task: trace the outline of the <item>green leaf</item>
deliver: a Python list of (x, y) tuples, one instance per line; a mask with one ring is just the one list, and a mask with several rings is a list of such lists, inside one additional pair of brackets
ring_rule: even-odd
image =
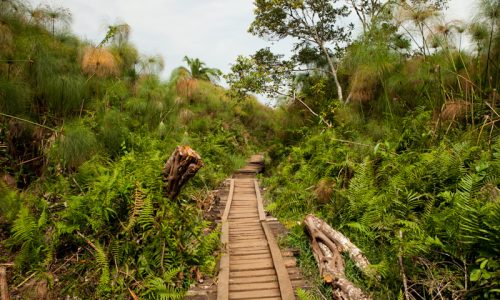
[(480, 269), (485, 269), (486, 266), (488, 262), (488, 259), (486, 259), (482, 261), (480, 265)]
[(479, 269), (475, 269), (471, 272), (470, 276), (470, 280), (473, 282), (474, 282), (478, 281), (481, 277), (481, 270)]

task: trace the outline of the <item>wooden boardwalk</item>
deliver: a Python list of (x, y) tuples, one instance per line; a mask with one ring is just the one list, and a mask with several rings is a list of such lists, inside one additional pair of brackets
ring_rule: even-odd
[(280, 299), (287, 300), (296, 299), (295, 288), (308, 288), (297, 267), (293, 251), (286, 249), (280, 250), (276, 242), (276, 238), (284, 229), (275, 218), (266, 216), (256, 174), (262, 171), (264, 165), (262, 155), (253, 155), (245, 167), (237, 171), (227, 182), (227, 186), (218, 192), (220, 198), (219, 209), (222, 226), (221, 243), (221, 256), (216, 286), (208, 282), (199, 285), (191, 289), (185, 299), (194, 300), (202, 300), (255, 299)]
[(262, 165), (262, 156), (253, 156), (245, 168), (241, 169), (230, 182), (230, 188), (222, 220), (222, 254), (218, 279), (217, 299), (221, 300), (232, 299), (295, 299), (293, 287), (280, 250), (276, 242), (270, 227), (267, 223), (259, 187), (255, 175), (260, 169)]

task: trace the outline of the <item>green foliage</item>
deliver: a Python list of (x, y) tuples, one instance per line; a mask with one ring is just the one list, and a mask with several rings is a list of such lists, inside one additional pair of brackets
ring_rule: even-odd
[(65, 168), (74, 169), (78, 167), (87, 160), (91, 158), (97, 151), (98, 142), (93, 132), (81, 124), (76, 123), (65, 127), (63, 132), (61, 132), (58, 138), (50, 150), (48, 155), (50, 160), (54, 162), (54, 164), (59, 163)]
[[(343, 232), (366, 253), (376, 269), (384, 276), (381, 282), (372, 279), (360, 277), (356, 272), (346, 271), (352, 280), (368, 289), (373, 289), (375, 295), (397, 297), (400, 287), (399, 266), (394, 258), (401, 254), (405, 259), (406, 270), (416, 290), (426, 295), (435, 296), (435, 281), (431, 280), (432, 276), (437, 276), (449, 284), (440, 292), (444, 295), (451, 295), (463, 289), (463, 263), (475, 270), (472, 285), (482, 282), (469, 291), (471, 295), (493, 293), (498, 286), (494, 262), (486, 272), (491, 273), (490, 277), (479, 279), (483, 271), (473, 268), (478, 258), (497, 260), (499, 228), (498, 176), (496, 143), (490, 151), (482, 145), (475, 145), (475, 138), (466, 133), (433, 145), (426, 142), (429, 137), (413, 134), (430, 130), (414, 119), (417, 128), (407, 127), (392, 128), (391, 135), (371, 146), (366, 144), (374, 135), (371, 130), (359, 130), (354, 134), (349, 131), (345, 133), (351, 140), (332, 129), (310, 134), (302, 143), (290, 149), (273, 175), (266, 183), (270, 189), (269, 197), (274, 201), (267, 207), (287, 224), (293, 224), (308, 213), (315, 213)], [(316, 198), (314, 187), (326, 176), (336, 184), (329, 202), (325, 203)], [(344, 124), (344, 128), (360, 128), (356, 125)], [(462, 263), (449, 265), (442, 260)], [(354, 143), (362, 138), (364, 146)], [(410, 130), (411, 134), (400, 135)]]
[(205, 63), (201, 61), (197, 58), (190, 58), (185, 55), (184, 60), (188, 65), (190, 71), (190, 75), (194, 78), (213, 82), (217, 82), (222, 74), (222, 72), (218, 69), (205, 67)]
[[(106, 59), (113, 60), (113, 76), (99, 78), (93, 74), (85, 74), (80, 66), (86, 49), (92, 46), (71, 36), (58, 33), (58, 10), (45, 21), (30, 22), (33, 18), (21, 18), (6, 1), (2, 1), (0, 32), (5, 42), (0, 45), (0, 58), (14, 59), (12, 62), (0, 61), (0, 110), (15, 117), (15, 122), (8, 116), (0, 116), (0, 147), (2, 172), (17, 180), (23, 191), (7, 188), (0, 178), (0, 236), (5, 237), (0, 246), (0, 255), (16, 262), (12, 282), (17, 285), (32, 273), (47, 274), (51, 296), (89, 299), (130, 298), (129, 289), (144, 299), (180, 299), (199, 272), (214, 276), (218, 257), (213, 255), (219, 245), (219, 229), (203, 220), (203, 212), (196, 206), (231, 173), (244, 164), (244, 158), (262, 145), (258, 138), (271, 136), (274, 125), (272, 110), (251, 99), (237, 103), (224, 89), (209, 82), (221, 74), (219, 70), (206, 67), (199, 59), (188, 59), (191, 74), (180, 67), (177, 75), (165, 83), (156, 75), (162, 68), (160, 57), (142, 57), (128, 41), (129, 26), (113, 25), (100, 47), (108, 46)], [(164, 197), (161, 167), (178, 144), (188, 144), (202, 156), (204, 167), (185, 187), (175, 203)], [(177, 81), (190, 77), (198, 78), (189, 99), (178, 94)], [(183, 111), (190, 111), (191, 120), (181, 120)]]
[(14, 80), (4, 80), (0, 79), (0, 111), (9, 114), (15, 114), (13, 115), (23, 114), (29, 106), (30, 102), (30, 91), (28, 87), (22, 82), (18, 82)]
[(4, 219), (0, 219), (0, 223), (12, 223), (15, 219), (18, 213), (22, 203), (22, 197), (14, 191), (3, 184), (5, 183), (0, 183), (0, 202), (3, 204), (0, 207), (0, 215)]
[(120, 154), (126, 147), (127, 143), (129, 139), (129, 131), (127, 127), (127, 119), (125, 115), (118, 111), (113, 109), (108, 111), (104, 114), (100, 128), (99, 137), (103, 143), (107, 150), (112, 156), (116, 156)]

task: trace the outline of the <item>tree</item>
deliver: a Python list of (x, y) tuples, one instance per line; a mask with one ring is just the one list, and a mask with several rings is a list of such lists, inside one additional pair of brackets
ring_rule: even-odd
[(55, 23), (60, 22), (64, 25), (68, 25), (71, 23), (72, 19), (71, 13), (68, 9), (61, 7), (54, 7), (46, 6), (46, 7), (42, 9), (43, 13), (45, 17), (50, 23), (49, 23), (51, 31), (53, 36), (55, 35)]
[(164, 66), (165, 66), (163, 57), (160, 55), (154, 55), (152, 56), (144, 56), (140, 58), (138, 63), (139, 67), (139, 73), (143, 74), (154, 75), (158, 75), (162, 70), (163, 72)]
[[(475, 24), (482, 24), (477, 26), (482, 26), (485, 30), (489, 31), (488, 33), (489, 37), (486, 38), (487, 44), (487, 51), (486, 64), (484, 72), (484, 81), (486, 82), (490, 76), (490, 64), (494, 64), (494, 58), (492, 61), (492, 54), (500, 41), (498, 31), (499, 33), (500, 19), (500, 4), (498, 1), (490, 0), (481, 0), (478, 4), (479, 11), (475, 19)], [(498, 67), (496, 67), (496, 68), (498, 72)], [(495, 50), (498, 51), (498, 48)]]
[(292, 61), (283, 60), (283, 55), (275, 55), (267, 48), (258, 51), (253, 55), (249, 57), (239, 56), (236, 61), (231, 67), (231, 72), (225, 76), (226, 81), (230, 84), (232, 90), (236, 92), (240, 97), (244, 97), (247, 93), (251, 92), (259, 94), (265, 94), (270, 97), (279, 96), (288, 96), (288, 94), (293, 88), (292, 84), (294, 76), (293, 74), (294, 64)]
[(328, 63), (329, 70), (333, 77), (336, 85), (338, 98), (340, 102), (344, 102), (342, 88), (337, 75), (337, 62), (334, 53), (329, 49), (332, 45), (335, 49), (337, 54), (349, 42), (353, 25), (341, 26), (337, 24), (339, 18), (348, 16), (350, 12), (346, 5), (340, 5), (337, 1), (319, 0), (255, 0), (255, 19), (249, 28), (249, 32), (260, 37), (266, 37), (279, 40), (287, 38), (293, 38), (298, 40), (295, 46), (295, 51), (298, 52), (303, 49), (315, 45), (324, 56)]
[(349, 5), (350, 5), (358, 17), (362, 25), (363, 33), (366, 34), (369, 30), (373, 21), (377, 16), (383, 12), (384, 7), (392, 1), (386, 1), (385, 3), (381, 0), (348, 0)]
[(190, 74), (192, 78), (214, 82), (217, 82), (222, 74), (222, 71), (216, 68), (209, 68), (205, 66), (206, 64), (197, 58), (190, 58), (185, 55), (184, 60), (188, 65)]

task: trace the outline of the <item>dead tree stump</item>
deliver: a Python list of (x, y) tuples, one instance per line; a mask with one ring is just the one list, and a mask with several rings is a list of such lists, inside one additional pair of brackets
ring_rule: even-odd
[(167, 161), (162, 172), (164, 184), (165, 182), (164, 190), (168, 198), (175, 200), (181, 189), (188, 180), (194, 176), (203, 165), (203, 163), (199, 154), (188, 146), (178, 146)]
[(326, 223), (322, 220), (312, 215), (307, 215), (304, 221), (311, 238), (311, 246), (320, 271), (320, 274), (325, 282), (331, 284), (334, 289), (334, 299), (347, 300), (371, 300), (371, 297), (366, 294), (346, 278), (345, 273), (345, 265), (341, 253), (348, 252), (350, 257), (361, 270), (365, 273), (370, 274), (370, 264), (359, 248), (354, 245), (350, 240), (341, 233), (333, 229)]

